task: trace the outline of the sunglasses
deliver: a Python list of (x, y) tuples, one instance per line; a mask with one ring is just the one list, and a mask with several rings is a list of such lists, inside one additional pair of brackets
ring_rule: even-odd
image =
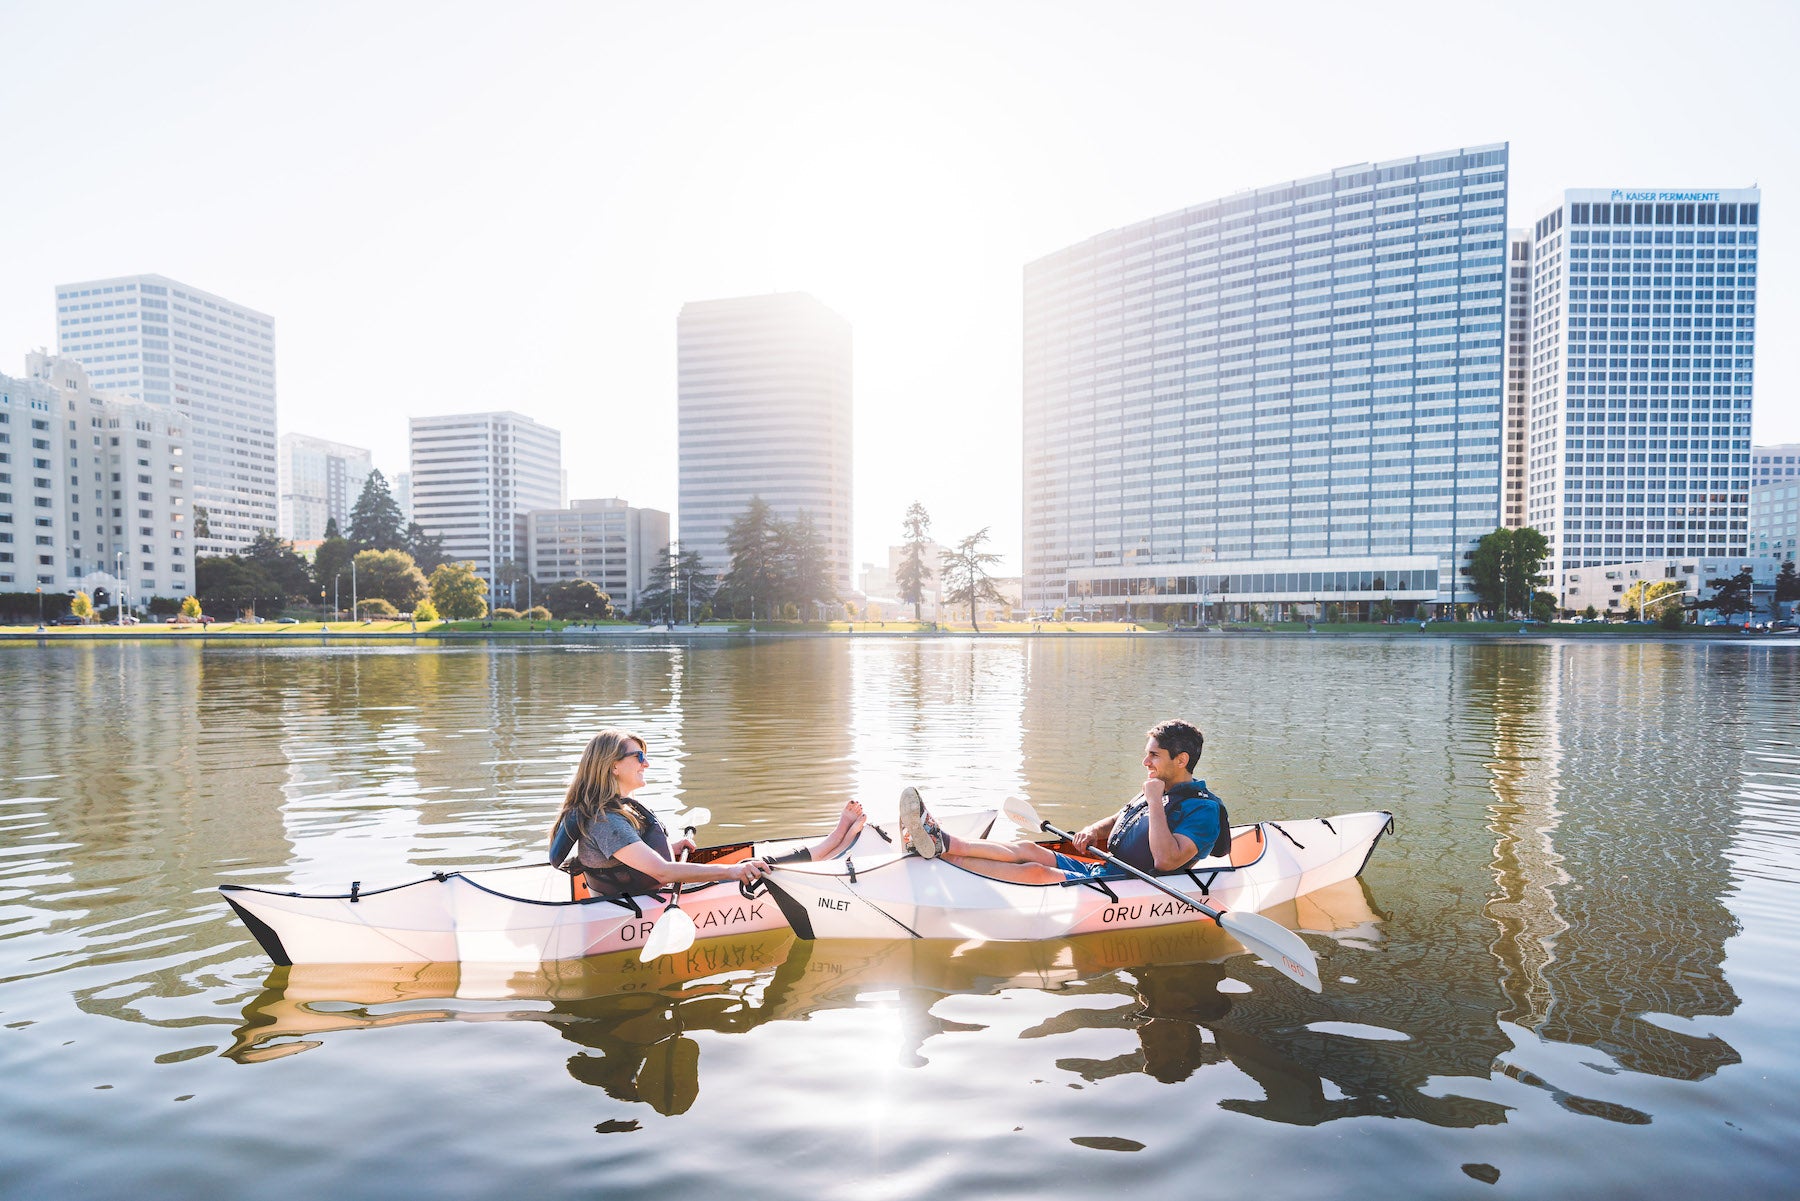
[(635, 758), (642, 765), (647, 766), (647, 756), (645, 752), (641, 750), (629, 751), (621, 757), (621, 760)]

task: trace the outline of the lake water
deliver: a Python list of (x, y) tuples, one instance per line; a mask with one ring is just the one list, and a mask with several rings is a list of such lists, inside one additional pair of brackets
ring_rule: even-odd
[[(747, 1197), (1039, 1196), (1071, 1187), (1114, 1195), (1633, 1197), (1699, 1189), (1708, 1198), (1794, 1196), (1800, 1052), (1796, 895), (1800, 872), (1800, 648), (1749, 643), (1397, 640), (1292, 636), (1173, 639), (888, 639), (329, 648), (130, 644), (0, 648), (0, 1197), (661, 1197), (702, 1184)], [(1305, 994), (1200, 925), (1047, 944), (801, 943), (784, 933), (711, 943), (649, 969), (614, 959), (524, 973), (468, 968), (273, 969), (214, 891), (222, 881), (342, 892), (459, 866), (535, 860), (579, 750), (596, 728), (617, 723), (648, 738), (653, 807), (709, 806), (711, 840), (826, 830), (847, 797), (889, 816), (906, 781), (935, 805), (990, 805), (1017, 793), (1050, 818), (1081, 823), (1135, 792), (1145, 728), (1177, 714), (1208, 732), (1202, 773), (1239, 821), (1390, 808), (1398, 821), (1360, 879), (1274, 913), (1320, 953), (1325, 994)]]

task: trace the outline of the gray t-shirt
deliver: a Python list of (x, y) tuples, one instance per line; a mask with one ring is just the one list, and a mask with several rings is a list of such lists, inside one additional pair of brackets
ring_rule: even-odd
[(584, 824), (579, 842), (579, 859), (584, 867), (593, 868), (615, 867), (617, 851), (628, 845), (644, 841), (642, 836), (623, 815), (615, 812), (600, 814), (598, 820)]

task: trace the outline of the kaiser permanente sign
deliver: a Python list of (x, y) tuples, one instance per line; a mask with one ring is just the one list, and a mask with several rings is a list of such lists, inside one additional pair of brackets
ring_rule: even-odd
[(1632, 191), (1615, 189), (1610, 192), (1609, 199), (1613, 201), (1644, 202), (1709, 202), (1718, 201), (1721, 197), (1720, 191), (1691, 191), (1687, 192), (1667, 191)]

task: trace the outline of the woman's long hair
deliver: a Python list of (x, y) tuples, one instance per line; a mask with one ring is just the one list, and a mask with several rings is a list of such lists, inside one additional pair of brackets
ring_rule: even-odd
[(619, 812), (637, 830), (642, 831), (643, 823), (634, 806), (625, 804), (625, 798), (618, 792), (614, 768), (618, 762), (638, 750), (647, 749), (646, 741), (638, 735), (615, 729), (604, 729), (595, 735), (586, 746), (552, 830), (552, 835), (571, 812), (577, 813), (583, 826), (605, 812)]

